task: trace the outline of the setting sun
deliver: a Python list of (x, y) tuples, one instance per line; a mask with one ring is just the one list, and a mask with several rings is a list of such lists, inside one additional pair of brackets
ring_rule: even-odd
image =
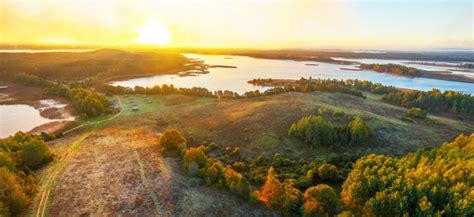
[(0, 216), (164, 216), (186, 217), (217, 216), (438, 216), (474, 217), (474, 0), (190, 0), (0, 0)]
[(171, 35), (169, 31), (165, 25), (162, 22), (155, 20), (146, 23), (141, 27), (137, 29), (138, 36), (134, 40), (135, 43), (143, 44), (156, 45), (163, 45), (168, 44), (171, 40)]

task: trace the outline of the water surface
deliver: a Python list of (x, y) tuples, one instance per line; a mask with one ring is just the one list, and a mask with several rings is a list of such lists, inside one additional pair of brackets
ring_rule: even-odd
[(49, 119), (41, 116), (39, 112), (49, 108), (63, 108), (67, 105), (55, 102), (54, 100), (41, 100), (40, 103), (42, 106), (37, 109), (32, 106), (24, 104), (0, 105), (0, 138), (8, 137), (8, 136), (13, 135), (18, 131), (27, 132), (38, 126), (52, 122), (57, 121), (65, 121), (63, 120), (71, 121), (75, 118), (71, 116), (65, 111), (61, 118), (57, 119)]
[[(333, 64), (310, 61), (277, 60), (253, 58), (244, 56), (212, 55), (185, 54), (190, 58), (197, 58), (205, 61), (205, 63), (213, 65), (222, 65), (237, 66), (237, 68), (209, 68), (210, 73), (196, 76), (181, 77), (177, 75), (161, 75), (148, 77), (136, 78), (120, 81), (113, 82), (112, 84), (130, 87), (140, 86), (145, 87), (152, 87), (156, 85), (168, 84), (172, 84), (177, 87), (204, 87), (212, 91), (219, 90), (229, 90), (237, 92), (241, 94), (247, 91), (269, 89), (266, 87), (255, 86), (247, 83), (247, 81), (257, 78), (292, 79), (298, 79), (302, 77), (308, 78), (339, 79), (353, 79), (368, 80), (373, 82), (405, 88), (421, 90), (430, 90), (433, 88), (437, 88), (441, 90), (454, 90), (474, 94), (474, 84), (462, 82), (447, 81), (425, 78), (412, 78), (374, 72), (369, 70), (355, 71), (344, 70), (340, 68), (355, 68), (356, 65), (345, 65)], [(376, 60), (380, 63), (400, 63), (406, 61), (380, 60)], [(371, 59), (356, 59), (368, 63), (372, 63)], [(306, 64), (318, 64), (315, 66)]]

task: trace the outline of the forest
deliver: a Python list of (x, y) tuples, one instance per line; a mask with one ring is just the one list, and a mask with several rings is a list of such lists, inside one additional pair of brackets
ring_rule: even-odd
[(11, 78), (19, 72), (26, 72), (44, 78), (54, 80), (78, 80), (93, 77), (104, 79), (117, 76), (126, 76), (156, 73), (163, 73), (186, 69), (185, 64), (189, 60), (177, 52), (158, 51), (152, 52), (131, 52), (113, 49), (100, 49), (95, 51), (80, 53), (54, 53), (2, 53), (0, 56), (0, 78), (6, 79)]
[[(472, 216), (474, 212), (471, 180), (474, 173), (474, 135), (461, 135), (451, 142), (431, 150), (419, 150), (401, 157), (371, 154), (363, 157), (354, 162), (348, 162), (350, 172), (344, 172), (344, 167), (337, 166), (341, 163), (334, 164), (320, 160), (312, 162), (298, 161), (283, 158), (278, 154), (269, 162), (261, 157), (249, 162), (238, 160), (239, 151), (225, 149), (225, 155), (236, 160), (223, 161), (215, 159), (216, 144), (186, 148), (186, 139), (176, 129), (168, 129), (163, 134), (159, 142), (162, 146), (167, 147), (166, 152), (170, 151), (182, 159), (183, 167), (189, 176), (200, 178), (205, 185), (220, 188), (225, 188), (251, 203), (262, 203), (280, 211), (284, 215), (295, 216), (358, 216), (362, 214), (377, 216)], [(259, 168), (263, 173), (259, 182), (255, 181), (251, 174)], [(343, 182), (340, 193), (334, 189)]]
[(22, 211), (25, 207), (29, 205), (33, 196), (37, 189), (37, 185), (39, 181), (34, 171), (53, 160), (53, 157), (49, 147), (40, 136), (30, 136), (20, 132), (11, 137), (6, 139), (0, 139), (0, 216), (6, 216), (15, 215)]
[(377, 72), (394, 74), (399, 75), (406, 76), (410, 76), (414, 77), (419, 76), (423, 73), (420, 70), (413, 67), (409, 67), (397, 64), (361, 64), (360, 63), (359, 68), (372, 70)]
[(474, 96), (467, 94), (458, 92), (450, 91), (446, 91), (442, 92), (438, 89), (434, 89), (430, 91), (425, 91), (409, 90), (395, 93), (391, 93), (383, 96), (383, 100), (390, 103), (409, 108), (416, 107), (429, 111), (434, 112), (445, 112), (457, 114), (463, 114), (470, 115), (474, 114)]
[(307, 116), (292, 124), (288, 132), (288, 134), (304, 141), (304, 142), (312, 147), (324, 146), (326, 147), (342, 145), (358, 145), (362, 143), (369, 143), (372, 132), (372, 128), (371, 130), (359, 116), (355, 118), (344, 127), (335, 127), (333, 123), (325, 120), (320, 116)]
[(71, 88), (67, 85), (59, 82), (56, 83), (39, 77), (31, 74), (21, 73), (15, 75), (15, 80), (18, 82), (30, 85), (42, 87), (45, 94), (48, 94), (65, 98), (74, 106), (75, 111), (79, 116), (88, 117), (96, 117), (103, 114), (110, 112), (108, 108), (109, 104), (110, 104), (106, 97), (97, 92), (93, 91), (92, 89), (82, 88)]

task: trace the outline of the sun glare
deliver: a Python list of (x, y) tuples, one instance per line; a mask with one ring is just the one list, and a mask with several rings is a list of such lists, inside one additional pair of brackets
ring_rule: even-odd
[(135, 44), (136, 43), (142, 44), (157, 45), (163, 45), (168, 44), (171, 40), (171, 34), (167, 28), (162, 22), (155, 20), (146, 23), (141, 27), (137, 29), (138, 37), (134, 39)]

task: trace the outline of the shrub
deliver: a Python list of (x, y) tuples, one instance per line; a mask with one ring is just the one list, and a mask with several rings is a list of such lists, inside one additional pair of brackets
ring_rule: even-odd
[(246, 178), (241, 174), (235, 171), (230, 167), (226, 167), (224, 173), (225, 180), (228, 188), (234, 193), (243, 198), (247, 200), (249, 200), (251, 191), (250, 185)]
[(0, 167), (0, 204), (3, 204), (4, 207), (2, 212), (16, 214), (23, 210), (29, 203), (29, 199), (25, 193), (22, 186), (19, 184), (20, 180), (12, 173), (7, 169), (3, 167)]
[(47, 144), (42, 140), (36, 139), (37, 138), (33, 138), (29, 141), (24, 143), (22, 149), (20, 153), (21, 158), (25, 164), (27, 166), (32, 169), (36, 169), (38, 168), (45, 163), (46, 163), (52, 160), (52, 156), (49, 150), (49, 148)]
[(8, 154), (7, 152), (0, 151), (0, 167), (4, 167), (8, 169), (8, 170), (12, 172), (16, 172), (17, 171), (15, 162), (14, 162)]
[(304, 216), (331, 216), (335, 215), (338, 211), (340, 207), (340, 202), (336, 193), (333, 188), (325, 184), (321, 184), (307, 189), (304, 194), (304, 199), (305, 201), (302, 207), (302, 209)]
[(372, 132), (371, 128), (359, 117), (356, 117), (355, 119), (348, 124), (348, 132), (350, 136), (350, 142), (353, 144), (361, 144), (371, 138)]
[(159, 138), (159, 145), (163, 148), (165, 148), (165, 151), (178, 151), (178, 150), (182, 152), (186, 149), (186, 140), (183, 136), (178, 130), (174, 129), (166, 129)]
[(280, 154), (278, 153), (277, 152), (274, 156), (272, 165), (275, 167), (282, 167), (283, 165), (283, 160)]
[(206, 167), (207, 167), (207, 158), (203, 151), (199, 148), (190, 148), (185, 151), (185, 153), (183, 159), (184, 167), (188, 174), (194, 176), (198, 175), (199, 169)]
[(337, 168), (335, 165), (327, 163), (324, 163), (320, 165), (318, 169), (318, 174), (321, 180), (326, 181), (335, 181), (337, 178)]
[(240, 156), (240, 148), (239, 147), (235, 147), (229, 154), (229, 156)]
[(320, 146), (326, 146), (326, 147), (334, 145), (336, 137), (336, 133), (335, 128), (331, 122), (326, 121), (320, 116), (308, 116), (304, 117), (297, 122), (292, 124), (288, 132), (289, 135), (296, 137), (305, 141), (305, 142), (313, 147)]
[(219, 148), (219, 145), (213, 142), (211, 143), (207, 146), (207, 147), (209, 151), (213, 151)]
[(207, 168), (205, 176), (205, 180), (207, 185), (212, 186), (221, 187), (225, 187), (226, 183), (224, 173), (224, 169), (225, 169), (219, 161), (216, 161), (212, 163), (212, 165)]
[(406, 115), (413, 118), (422, 119), (426, 119), (427, 115), (426, 111), (419, 108), (413, 107), (412, 108), (408, 110)]

